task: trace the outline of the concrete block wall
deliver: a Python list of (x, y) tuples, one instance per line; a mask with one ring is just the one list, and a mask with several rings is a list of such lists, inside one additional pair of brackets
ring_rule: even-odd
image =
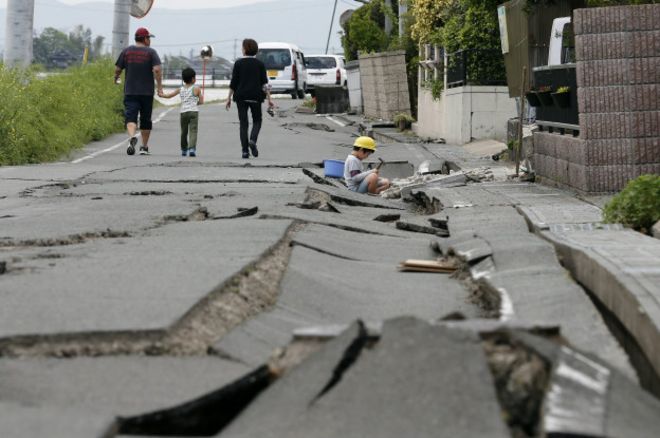
[(418, 136), (430, 138), (444, 138), (448, 143), (462, 145), (474, 140), (491, 139), (506, 141), (506, 135), (507, 121), (516, 115), (515, 99), (509, 98), (507, 87), (495, 86), (468, 86), (452, 88), (443, 91), (440, 99), (434, 100), (430, 91), (420, 86), (418, 90), (418, 121), (414, 127)]
[[(542, 153), (550, 150), (547, 143), (554, 140), (545, 133), (535, 133), (535, 141), (541, 148), (535, 155), (535, 165), (542, 180), (560, 185), (565, 184), (580, 191), (594, 193), (607, 193), (621, 190), (629, 180), (646, 173), (660, 174), (660, 4), (582, 9), (575, 10), (573, 18), (576, 48), (580, 138), (567, 140), (555, 135), (555, 154)], [(556, 153), (567, 142), (575, 149), (567, 162)], [(568, 181), (565, 176), (564, 165), (569, 167)]]
[(410, 114), (410, 103), (407, 78), (405, 55), (405, 51), (394, 51), (372, 54), (359, 54), (360, 76), (362, 87), (362, 96), (365, 116), (379, 119), (392, 120), (395, 114), (401, 112)]

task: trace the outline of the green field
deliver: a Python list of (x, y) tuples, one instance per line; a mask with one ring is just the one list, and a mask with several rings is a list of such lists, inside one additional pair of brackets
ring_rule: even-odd
[(62, 73), (40, 77), (33, 72), (6, 69), (0, 65), (0, 93), (3, 101), (0, 107), (0, 165), (10, 165), (29, 164), (53, 161), (66, 157), (70, 152), (90, 142), (123, 130), (122, 86), (113, 84), (114, 66), (110, 59), (105, 59), (88, 65), (70, 69)]

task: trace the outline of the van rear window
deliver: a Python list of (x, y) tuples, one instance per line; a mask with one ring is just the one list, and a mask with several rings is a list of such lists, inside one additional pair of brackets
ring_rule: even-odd
[(328, 69), (337, 67), (335, 57), (307, 57), (307, 67), (311, 69)]
[(290, 53), (288, 49), (260, 49), (257, 54), (256, 58), (263, 62), (267, 70), (268, 69), (275, 69), (282, 70), (286, 67), (292, 64)]

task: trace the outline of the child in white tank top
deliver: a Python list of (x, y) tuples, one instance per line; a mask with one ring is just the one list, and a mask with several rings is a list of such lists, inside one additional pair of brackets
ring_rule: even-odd
[(167, 94), (159, 92), (159, 96), (165, 98), (171, 98), (180, 94), (181, 104), (181, 114), (180, 118), (181, 126), (181, 155), (184, 156), (196, 157), (196, 153), (199, 114), (198, 105), (203, 103), (203, 96), (200, 88), (195, 86), (196, 78), (196, 72), (191, 68), (185, 68), (182, 73), (182, 77), (184, 84), (179, 89)]

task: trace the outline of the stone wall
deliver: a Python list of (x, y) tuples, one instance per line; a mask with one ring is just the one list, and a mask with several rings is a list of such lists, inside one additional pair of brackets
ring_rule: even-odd
[(405, 55), (405, 51), (394, 51), (372, 54), (359, 54), (360, 76), (362, 88), (362, 96), (365, 116), (385, 120), (392, 120), (395, 114), (400, 112), (410, 114), (410, 103), (407, 78)]
[(535, 169), (541, 180), (559, 185), (565, 185), (583, 192), (600, 193), (619, 191), (632, 179), (642, 174), (660, 174), (660, 4), (647, 5), (581, 9), (575, 11), (573, 18), (576, 44), (578, 99), (580, 130), (580, 138), (542, 133), (535, 133)]

